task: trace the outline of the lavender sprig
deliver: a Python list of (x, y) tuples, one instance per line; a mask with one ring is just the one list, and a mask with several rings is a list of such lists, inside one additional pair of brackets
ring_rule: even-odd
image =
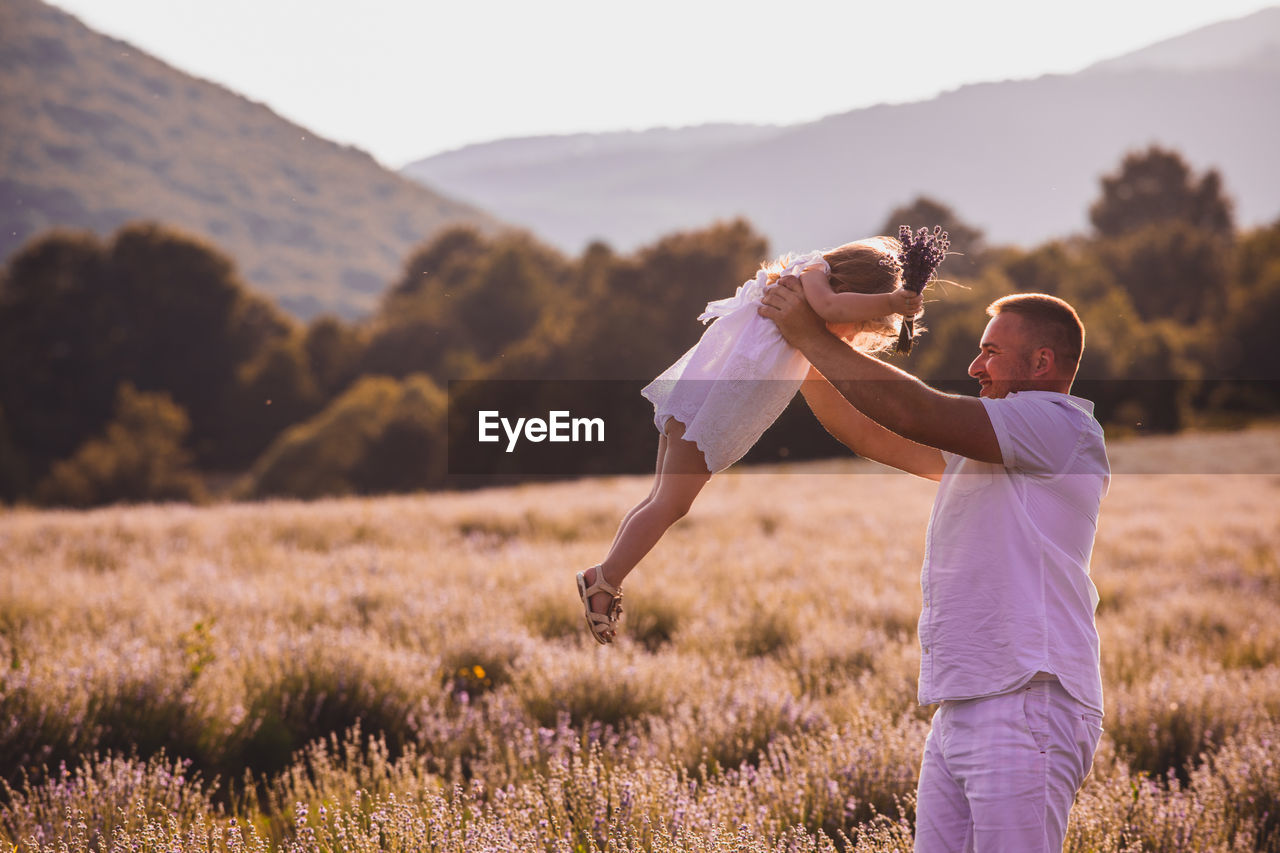
[[(931, 232), (924, 226), (913, 234), (909, 226), (901, 225), (899, 229), (899, 241), (902, 247), (895, 260), (886, 259), (885, 264), (896, 264), (900, 270), (904, 288), (918, 294), (923, 292), (930, 282), (936, 279), (937, 268), (945, 257), (949, 246), (949, 235), (938, 225)], [(907, 316), (903, 321), (897, 346), (899, 352), (910, 353), (914, 331), (914, 319)]]

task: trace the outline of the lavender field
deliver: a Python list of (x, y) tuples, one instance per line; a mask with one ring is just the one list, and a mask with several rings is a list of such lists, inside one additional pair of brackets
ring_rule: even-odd
[[(4, 510), (0, 525), (0, 849), (28, 851), (147, 850), (910, 851), (914, 782), (930, 710), (916, 706), (918, 572), (933, 484), (852, 460), (729, 472), (714, 479), (695, 507), (629, 580), (623, 636), (612, 648), (597, 648), (583, 628), (572, 575), (600, 558), (622, 514), (649, 489), (647, 478), (624, 478), (411, 497), (222, 506), (117, 508), (87, 513)], [(1115, 478), (1104, 506), (1094, 559), (1107, 707), (1102, 747), (1073, 813), (1069, 851), (1280, 851), (1280, 427), (1234, 432), (1112, 442)]]

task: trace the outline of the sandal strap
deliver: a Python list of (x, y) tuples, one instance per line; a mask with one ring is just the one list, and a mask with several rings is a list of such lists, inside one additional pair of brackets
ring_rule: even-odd
[(595, 580), (591, 585), (587, 587), (585, 594), (589, 597), (602, 592), (609, 595), (616, 600), (621, 599), (622, 595), (622, 590), (618, 587), (613, 586), (605, 580), (601, 566), (595, 566)]
[[(603, 578), (602, 567), (598, 565), (594, 567), (597, 579), (588, 587), (585, 581), (585, 572), (580, 572), (578, 576), (580, 596), (582, 600), (589, 629), (594, 638), (602, 644), (609, 644), (616, 633), (617, 625), (622, 613), (622, 590), (610, 584)], [(610, 600), (605, 612), (593, 611), (590, 604), (591, 597), (600, 593), (608, 595)]]

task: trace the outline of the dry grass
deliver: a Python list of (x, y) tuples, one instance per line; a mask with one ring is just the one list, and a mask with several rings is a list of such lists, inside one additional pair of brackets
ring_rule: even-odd
[[(914, 705), (919, 562), (933, 485), (854, 460), (732, 472), (715, 478), (694, 509), (628, 582), (628, 618), (619, 644), (599, 650), (583, 631), (571, 574), (599, 558), (623, 512), (649, 488), (641, 477), (426, 496), (192, 508), (116, 508), (86, 513), (8, 511), (0, 519), (0, 769), (11, 785), (0, 804), (0, 842), (23, 849), (551, 850), (910, 850), (915, 776), (928, 713)], [(1108, 708), (1103, 748), (1074, 813), (1069, 850), (1280, 850), (1280, 459), (1280, 428), (1242, 432), (1114, 443), (1115, 481), (1105, 504), (1095, 556)], [(1174, 469), (1254, 473), (1140, 473)]]

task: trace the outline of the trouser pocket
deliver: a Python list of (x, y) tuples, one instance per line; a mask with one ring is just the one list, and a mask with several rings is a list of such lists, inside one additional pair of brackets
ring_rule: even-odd
[(1051, 741), (1051, 732), (1049, 682), (1034, 682), (1022, 688), (1024, 722), (1037, 748), (1042, 754), (1047, 752)]
[(1078, 753), (1081, 757), (1082, 766), (1081, 781), (1088, 776), (1091, 771), (1095, 752), (1101, 737), (1103, 729), (1101, 716), (1093, 713), (1082, 713), (1077, 717), (1075, 729), (1076, 741)]

